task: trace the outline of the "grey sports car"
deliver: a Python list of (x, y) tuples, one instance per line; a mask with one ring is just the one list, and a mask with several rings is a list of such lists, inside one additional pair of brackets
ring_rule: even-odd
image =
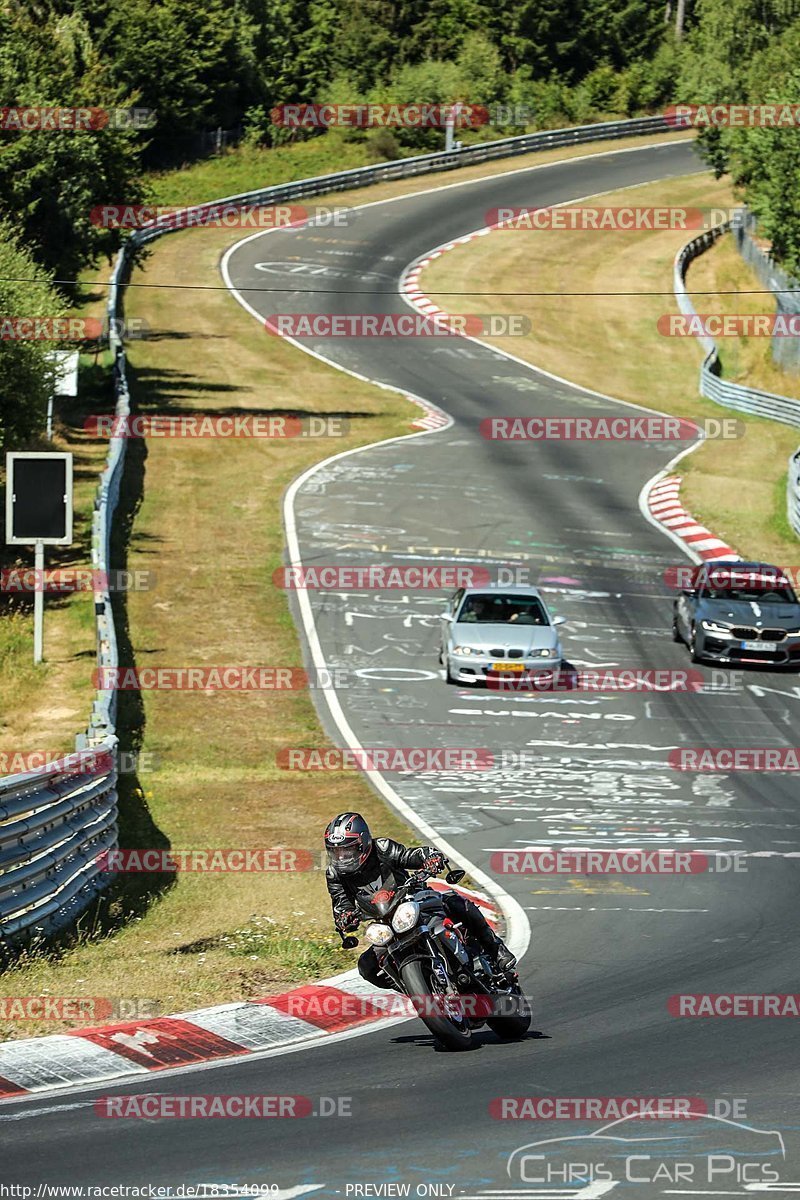
[(551, 616), (538, 590), (534, 588), (513, 587), (495, 590), (488, 588), (458, 589), (450, 599), (446, 611), (441, 615), (442, 627), (440, 661), (444, 667), (448, 683), (476, 683), (504, 677), (552, 676), (554, 683), (558, 681), (562, 656), (562, 649), (556, 627), (564, 622), (565, 618)]
[(690, 585), (675, 599), (673, 617), (673, 640), (687, 643), (693, 662), (709, 659), (730, 663), (762, 663), (774, 665), (800, 664), (800, 602), (782, 569), (763, 563), (719, 559), (704, 563), (695, 570)]

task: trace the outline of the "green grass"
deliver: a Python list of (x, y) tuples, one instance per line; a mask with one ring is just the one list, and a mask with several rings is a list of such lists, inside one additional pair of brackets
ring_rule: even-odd
[(285, 928), (269, 917), (253, 918), (249, 924), (222, 936), (218, 941), (233, 957), (243, 957), (253, 960), (267, 959), (274, 965), (294, 971), (300, 971), (314, 977), (340, 971), (343, 964), (339, 937), (333, 934), (325, 936), (311, 934), (306, 930)]
[(368, 142), (347, 141), (338, 131), (324, 136), (282, 147), (264, 148), (238, 147), (218, 156), (171, 171), (151, 173), (146, 179), (154, 204), (177, 205), (199, 203), (263, 187), (367, 165), (383, 160), (372, 152)]

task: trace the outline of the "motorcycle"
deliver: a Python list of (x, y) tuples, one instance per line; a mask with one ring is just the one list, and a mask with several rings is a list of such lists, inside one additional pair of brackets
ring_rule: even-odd
[[(364, 936), (377, 951), (382, 971), (391, 979), (396, 988), (410, 999), (412, 1006), (439, 1043), (449, 1050), (466, 1050), (471, 1046), (473, 1032), (485, 1025), (505, 1041), (522, 1038), (531, 1024), (531, 1008), (519, 985), (517, 972), (497, 973), (488, 956), (461, 925), (447, 917), (440, 893), (426, 886), (431, 873), (423, 870), (415, 872), (406, 882), (392, 888), (385, 880), (376, 892), (358, 899), (362, 919), (369, 921)], [(341, 932), (343, 947), (352, 949), (359, 944), (356, 937), (348, 936), (357, 924)], [(464, 878), (464, 870), (450, 870), (445, 878), (452, 885)]]

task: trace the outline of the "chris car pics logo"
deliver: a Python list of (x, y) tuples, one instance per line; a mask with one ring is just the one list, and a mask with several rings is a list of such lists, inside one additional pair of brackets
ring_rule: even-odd
[(764, 1129), (745, 1121), (701, 1111), (688, 1125), (685, 1116), (676, 1122), (641, 1119), (635, 1115), (615, 1120), (590, 1133), (542, 1138), (519, 1147), (509, 1154), (505, 1170), (514, 1184), (543, 1190), (559, 1188), (559, 1200), (563, 1200), (568, 1188), (570, 1196), (597, 1197), (616, 1189), (640, 1184), (687, 1191), (694, 1189), (744, 1196), (751, 1191), (800, 1191), (800, 1184), (783, 1177), (788, 1168), (786, 1146), (782, 1133), (775, 1129)]

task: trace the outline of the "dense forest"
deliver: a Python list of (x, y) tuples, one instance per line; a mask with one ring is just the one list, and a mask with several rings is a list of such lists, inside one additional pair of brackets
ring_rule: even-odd
[[(30, 0), (6, 0), (0, 37), (0, 76), (4, 106), (142, 108), (154, 113), (153, 127), (137, 128), (111, 122), (102, 128), (69, 132), (20, 131), (6, 124), (0, 133), (0, 310), (17, 313), (27, 298), (31, 312), (57, 312), (68, 295), (67, 281), (112, 253), (121, 234), (94, 226), (89, 215), (96, 204), (147, 199), (147, 168), (177, 165), (198, 152), (203, 134), (214, 129), (237, 130), (245, 147), (271, 146), (288, 139), (327, 136), (323, 131), (285, 129), (271, 120), (271, 109), (289, 102), (449, 102), (515, 105), (533, 114), (530, 126), (547, 127), (657, 111), (671, 103), (798, 101), (800, 89), (800, 0), (513, 0), (210, 0), (191, 6), (183, 0)], [(800, 273), (800, 134), (797, 129), (712, 129), (702, 137), (714, 170), (731, 173), (787, 268)], [(32, 432), (18, 407), (22, 380), (34, 394), (39, 348), (0, 341), (0, 441), (18, 440)], [(439, 130), (352, 130), (377, 160), (442, 145)], [(494, 126), (473, 135), (499, 137), (522, 130)], [(36, 275), (36, 289), (18, 282)]]

